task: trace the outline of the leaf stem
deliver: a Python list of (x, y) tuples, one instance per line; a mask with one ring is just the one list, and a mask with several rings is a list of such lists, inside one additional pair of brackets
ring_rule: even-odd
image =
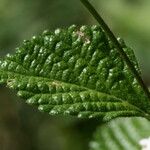
[(80, 0), (83, 4), (89, 11), (98, 22), (106, 33), (107, 35), (113, 43), (120, 54), (122, 58), (126, 63), (131, 71), (132, 71), (135, 76), (136, 79), (140, 85), (143, 89), (148, 98), (150, 99), (150, 93), (146, 85), (145, 85), (143, 80), (136, 69), (135, 68), (133, 64), (131, 62), (129, 58), (125, 52), (124, 51), (122, 47), (118, 41), (113, 33), (107, 25), (103, 19), (98, 13), (92, 5), (92, 4), (87, 1), (89, 0)]

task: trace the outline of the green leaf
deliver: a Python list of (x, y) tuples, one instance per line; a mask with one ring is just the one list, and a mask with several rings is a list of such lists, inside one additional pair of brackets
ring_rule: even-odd
[[(73, 25), (67, 29), (58, 29), (54, 32), (46, 31), (41, 35), (34, 37), (30, 40), (23, 42), (23, 45), (16, 49), (16, 53), (13, 55), (8, 55), (0, 61), (0, 83), (7, 83), (7, 86), (17, 91), (19, 96), (26, 100), (27, 103), (39, 106), (39, 110), (53, 114), (68, 114), (77, 116), (83, 118), (93, 118), (97, 117), (106, 121), (119, 116), (142, 116), (147, 117), (150, 110), (150, 104), (142, 89), (125, 63), (120, 57), (117, 51), (99, 26), (82, 26), (80, 29)], [(138, 71), (140, 73), (133, 51), (129, 48), (125, 46), (124, 42), (121, 43), (128, 56)]]
[(94, 135), (94, 139), (91, 143), (90, 141), (90, 150), (141, 150), (142, 148), (142, 146), (140, 144), (143, 139), (148, 139), (150, 136), (150, 122), (145, 119), (141, 118), (132, 118), (120, 119), (119, 117), (119, 119), (111, 121), (106, 126), (105, 124), (98, 128)]

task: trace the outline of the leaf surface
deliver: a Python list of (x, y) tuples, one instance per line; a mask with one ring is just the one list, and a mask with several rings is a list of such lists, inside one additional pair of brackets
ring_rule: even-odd
[[(67, 29), (58, 29), (54, 32), (46, 31), (42, 34), (29, 40), (23, 42), (23, 45), (16, 49), (16, 53), (13, 55), (8, 55), (0, 61), (0, 83), (7, 83), (7, 86), (17, 91), (19, 96), (26, 100), (28, 104), (38, 105), (39, 110), (53, 114), (68, 114), (77, 116), (83, 118), (93, 118), (97, 117), (106, 121), (119, 116), (146, 116), (150, 111), (150, 104), (142, 89), (137, 82), (134, 76), (120, 56), (113, 45), (99, 26), (83, 26), (79, 28), (73, 25)], [(125, 51), (140, 74), (140, 72), (133, 51), (122, 42), (121, 43)]]
[[(145, 141), (147, 140), (147, 142), (145, 142), (143, 143), (147, 143), (148, 146), (148, 138), (150, 137), (150, 123), (146, 119), (140, 118), (132, 118), (120, 119), (121, 118), (109, 122), (106, 126), (105, 124), (98, 128), (94, 135), (94, 139), (91, 143), (90, 141), (90, 150), (142, 150), (142, 145), (140, 144), (145, 138)], [(144, 150), (144, 145), (143, 148)]]

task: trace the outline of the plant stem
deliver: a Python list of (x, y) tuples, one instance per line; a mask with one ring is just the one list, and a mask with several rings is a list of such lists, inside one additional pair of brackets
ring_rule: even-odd
[(122, 47), (118, 41), (113, 33), (104, 21), (103, 19), (98, 13), (95, 9), (88, 1), (89, 0), (81, 0), (81, 1), (83, 4), (89, 11), (98, 22), (106, 33), (107, 35), (113, 43), (120, 54), (122, 58), (126, 63), (131, 71), (132, 71), (135, 76), (135, 77), (140, 85), (143, 89), (148, 98), (150, 99), (150, 93), (147, 87), (144, 83), (144, 82), (138, 72), (135, 68), (134, 66), (127, 55), (124, 51)]

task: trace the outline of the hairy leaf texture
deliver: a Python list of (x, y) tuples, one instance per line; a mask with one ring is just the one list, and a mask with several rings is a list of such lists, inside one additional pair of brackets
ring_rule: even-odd
[[(139, 85), (134, 76), (126, 64), (121, 58), (119, 54), (113, 45), (99, 26), (83, 26), (79, 28), (74, 25), (66, 29), (58, 29), (54, 32), (46, 31), (42, 34), (29, 40), (23, 42), (23, 45), (16, 49), (16, 53), (13, 55), (8, 55), (0, 61), (0, 83), (7, 83), (7, 86), (17, 91), (19, 96), (26, 100), (27, 103), (37, 105), (39, 110), (46, 112), (53, 115), (58, 114), (68, 114), (84, 118), (99, 118), (106, 121), (119, 116), (146, 116), (150, 111), (150, 104), (142, 89)], [(133, 51), (129, 48), (120, 40), (123, 47), (127, 54), (138, 71), (140, 73)]]
[(124, 121), (124, 119), (119, 119), (111, 121), (107, 125), (103, 125), (97, 129), (97, 130), (94, 135), (94, 139), (91, 143), (90, 141), (90, 150), (141, 150), (142, 148), (140, 144), (143, 139), (148, 139), (150, 136), (150, 123), (146, 119), (140, 118), (129, 118)]

